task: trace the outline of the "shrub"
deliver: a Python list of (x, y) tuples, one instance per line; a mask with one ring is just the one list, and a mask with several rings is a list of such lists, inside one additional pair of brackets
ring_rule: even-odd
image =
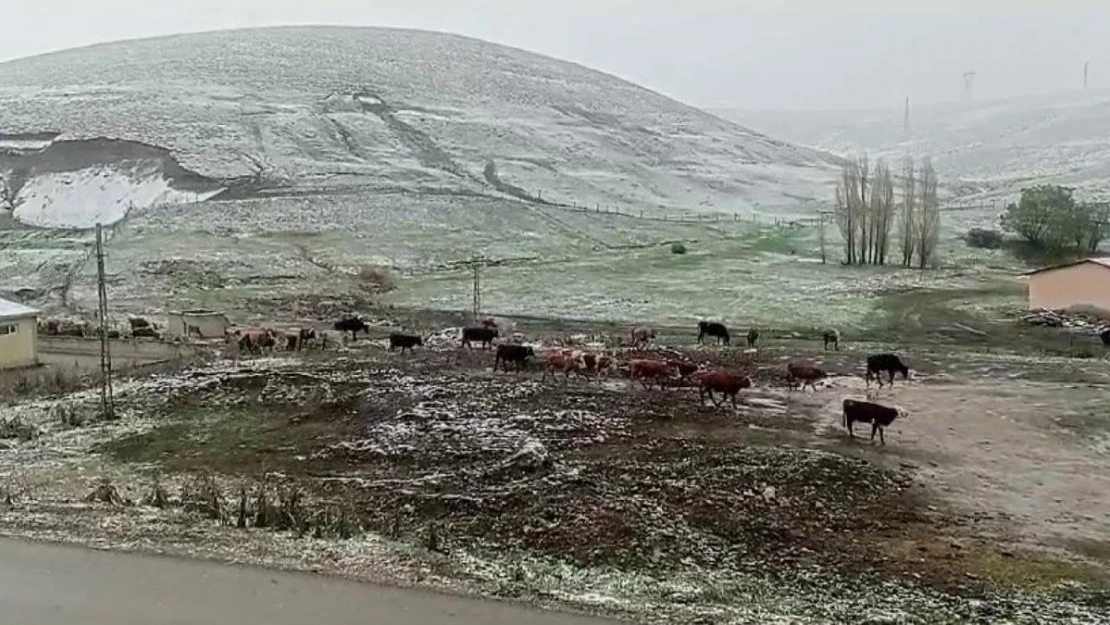
[(684, 244), (679, 242), (674, 242), (676, 243), (672, 243), (670, 247), (672, 254), (686, 254), (687, 250)]
[(973, 228), (966, 233), (965, 240), (968, 246), (975, 248), (996, 249), (1002, 246), (1003, 242), (1003, 235), (1000, 231), (988, 229), (977, 228)]
[(14, 439), (23, 442), (27, 442), (35, 439), (39, 436), (39, 431), (35, 426), (25, 423), (18, 417), (10, 419), (0, 419), (0, 439)]
[(358, 273), (358, 279), (361, 285), (367, 290), (374, 293), (383, 293), (391, 291), (396, 288), (396, 283), (389, 271), (382, 267), (373, 265), (366, 265), (361, 267)]

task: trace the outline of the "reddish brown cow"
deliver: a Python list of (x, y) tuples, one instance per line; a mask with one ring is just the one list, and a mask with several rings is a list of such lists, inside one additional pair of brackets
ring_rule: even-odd
[(787, 367), (787, 384), (790, 389), (793, 389), (796, 383), (800, 382), (800, 390), (804, 390), (806, 385), (811, 386), (816, 393), (816, 389), (815, 382), (824, 379), (828, 377), (826, 372), (822, 369), (810, 363), (798, 362), (790, 362)]
[(680, 380), (680, 384), (686, 384), (690, 379), (701, 367), (693, 363), (686, 361), (672, 359), (667, 361), (671, 364), (678, 373)]
[(560, 372), (564, 374), (564, 381), (566, 381), (571, 373), (582, 377), (584, 365), (572, 350), (558, 349), (548, 351), (544, 355), (544, 360), (545, 364), (544, 373), (541, 379), (544, 382), (549, 374), (554, 375)]
[(613, 364), (613, 360), (611, 356), (605, 352), (577, 351), (573, 353), (574, 358), (580, 362), (583, 370), (586, 375), (595, 375), (599, 384), (602, 375), (608, 371)]
[(630, 378), (633, 380), (640, 380), (645, 389), (651, 389), (653, 382), (658, 382), (661, 389), (665, 380), (675, 377), (676, 373), (675, 367), (669, 362), (660, 360), (637, 359), (629, 361)]
[(752, 383), (749, 377), (737, 372), (721, 369), (700, 372), (696, 375), (699, 385), (699, 401), (704, 404), (705, 395), (708, 394), (710, 400), (716, 408), (720, 405), (713, 396), (714, 391), (719, 392), (723, 395), (722, 402), (729, 397), (735, 409), (737, 405), (737, 396), (740, 390), (751, 387)]
[(631, 337), (632, 345), (635, 346), (648, 343), (657, 336), (652, 328), (644, 327), (636, 327), (631, 332)]

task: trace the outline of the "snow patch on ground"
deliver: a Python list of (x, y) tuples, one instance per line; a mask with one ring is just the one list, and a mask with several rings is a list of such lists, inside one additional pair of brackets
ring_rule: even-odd
[(175, 190), (152, 164), (139, 164), (129, 170), (115, 166), (103, 166), (88, 168), (73, 172), (52, 173), (34, 177), (25, 184), (18, 195), (15, 217), (20, 221), (34, 226), (68, 228), (90, 228), (98, 224), (110, 225), (122, 220), (132, 208), (146, 209), (166, 205), (203, 201), (220, 192), (194, 193)]

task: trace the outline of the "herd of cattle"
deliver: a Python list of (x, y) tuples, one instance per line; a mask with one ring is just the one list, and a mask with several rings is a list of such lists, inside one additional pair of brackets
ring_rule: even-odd
[[(612, 372), (618, 372), (647, 389), (695, 385), (699, 391), (699, 402), (703, 404), (707, 396), (715, 407), (729, 400), (735, 409), (740, 391), (753, 387), (752, 376), (746, 372), (694, 363), (684, 357), (670, 357), (655, 353), (620, 361), (615, 353), (603, 348), (549, 347), (537, 353), (536, 347), (524, 343), (522, 334), (514, 334), (502, 342), (500, 328), (494, 319), (485, 319), (479, 324), (462, 328), (459, 335), (461, 348), (479, 347), (494, 350), (494, 371), (522, 371), (535, 365), (543, 369), (542, 380), (561, 375), (565, 383), (571, 378), (600, 381)], [(326, 340), (325, 335), (312, 329), (301, 329), (291, 332), (264, 329), (260, 330), (236, 330), (228, 334), (228, 340), (237, 342), (240, 350), (253, 353), (266, 352), (282, 346), (291, 351), (309, 348)], [(871, 441), (878, 433), (881, 445), (886, 443), (883, 431), (898, 417), (906, 414), (903, 410), (867, 401), (844, 399), (842, 425), (854, 436), (854, 423), (872, 424)], [(882, 387), (885, 381), (892, 385), (897, 374), (908, 380), (909, 369), (896, 354), (883, 353), (867, 356), (865, 377), (868, 387), (873, 379)], [(809, 361), (792, 361), (785, 366), (785, 381), (790, 390), (804, 390), (807, 385), (817, 392), (817, 383), (829, 376), (824, 369)], [(417, 334), (394, 332), (388, 335), (389, 350), (404, 353), (425, 344), (424, 338)], [(722, 323), (699, 322), (697, 341), (702, 344), (707, 337), (716, 339), (718, 344), (730, 345), (730, 333)], [(370, 327), (359, 318), (348, 317), (334, 323), (333, 328), (357, 341), (359, 333), (370, 334)], [(633, 349), (650, 345), (657, 335), (651, 327), (637, 327), (629, 333)], [(840, 336), (838, 330), (826, 330), (822, 336), (824, 347), (839, 350)], [(746, 335), (748, 347), (756, 347), (759, 337), (759, 329), (751, 328)]]
[[(536, 363), (543, 368), (543, 380), (561, 374), (565, 382), (572, 377), (599, 381), (615, 370), (649, 390), (655, 387), (696, 385), (699, 390), (699, 402), (704, 403), (706, 396), (717, 408), (728, 399), (736, 408), (739, 392), (753, 386), (751, 375), (746, 372), (694, 363), (684, 357), (670, 357), (653, 352), (620, 362), (616, 354), (605, 349), (550, 347), (537, 354), (535, 347), (525, 344), (522, 334), (514, 334), (503, 341), (496, 320), (486, 318), (477, 325), (461, 328), (460, 347), (472, 348), (476, 344), (485, 349), (495, 349), (494, 369), (522, 371)], [(327, 347), (328, 333), (307, 328), (286, 331), (267, 329), (236, 329), (227, 333), (226, 342), (235, 343), (240, 353), (262, 354), (281, 348), (291, 351)], [(871, 440), (877, 434), (884, 445), (883, 430), (905, 411), (866, 401), (844, 399), (842, 424), (852, 436), (854, 423), (860, 422), (872, 424)], [(882, 353), (867, 356), (865, 377), (868, 387), (874, 378), (882, 388), (884, 373), (892, 386), (896, 373), (908, 380), (908, 369), (896, 354)], [(805, 390), (807, 385), (817, 392), (817, 383), (829, 376), (824, 369), (809, 361), (791, 361), (785, 367), (786, 386), (791, 390)], [(729, 329), (722, 323), (702, 321), (698, 325), (697, 343), (713, 338), (720, 345), (731, 345)], [(89, 328), (78, 323), (47, 320), (40, 329), (43, 334), (86, 336)], [(332, 324), (335, 332), (357, 341), (359, 333), (370, 334), (370, 327), (358, 317), (346, 317)], [(424, 345), (423, 336), (395, 331), (388, 336), (389, 350), (405, 352)], [(130, 337), (160, 338), (158, 326), (142, 318), (130, 317)], [(650, 327), (636, 327), (629, 333), (633, 349), (649, 346), (657, 335)], [(839, 350), (840, 333), (831, 328), (822, 333), (823, 348)], [(758, 328), (751, 328), (746, 333), (747, 347), (756, 348), (760, 335)], [(109, 331), (109, 338), (119, 338), (119, 331)]]
[[(607, 349), (549, 347), (537, 353), (535, 346), (525, 344), (519, 334), (499, 343), (500, 332), (495, 322), (488, 318), (482, 324), (461, 328), (460, 347), (472, 348), (476, 344), (491, 350), (496, 342), (493, 370), (522, 371), (536, 362), (542, 369), (542, 380), (561, 374), (565, 383), (572, 377), (598, 381), (611, 372), (618, 371), (634, 382), (638, 381), (646, 389), (670, 385), (685, 386), (696, 385), (699, 390), (699, 402), (704, 403), (706, 396), (716, 408), (728, 399), (735, 409), (739, 392), (753, 386), (752, 377), (746, 372), (694, 363), (683, 357), (652, 356), (631, 358), (624, 362)], [(881, 444), (885, 444), (884, 430), (898, 417), (906, 414), (904, 410), (866, 401), (846, 399), (843, 404), (843, 425), (854, 437), (854, 424), (859, 422), (872, 424), (871, 441), (878, 433)], [(896, 374), (908, 380), (909, 369), (896, 354), (881, 353), (867, 356), (865, 380), (868, 387), (873, 379), (882, 387), (886, 383), (893, 385)], [(788, 389), (804, 390), (808, 385), (816, 392), (818, 382), (829, 376), (824, 369), (809, 361), (794, 361), (787, 364), (785, 371)], [(719, 344), (729, 345), (730, 333), (722, 323), (699, 322), (697, 342), (701, 343), (708, 337), (716, 338)], [(396, 332), (389, 335), (389, 349), (403, 352), (425, 344), (419, 335)], [(630, 332), (632, 348), (643, 347), (655, 339), (654, 329), (638, 326)], [(822, 337), (825, 348), (839, 349), (840, 332), (827, 329)], [(336, 329), (347, 329), (357, 338), (356, 320), (344, 320), (336, 324)], [(755, 347), (759, 337), (759, 331), (753, 328), (747, 332), (747, 346)]]

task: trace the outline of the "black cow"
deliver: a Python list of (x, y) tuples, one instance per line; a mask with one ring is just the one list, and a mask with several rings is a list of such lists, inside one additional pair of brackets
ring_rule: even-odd
[(470, 348), (472, 341), (480, 342), (486, 350), (491, 346), (492, 342), (499, 336), (499, 332), (496, 328), (478, 327), (464, 327), (462, 330), (462, 346)]
[(146, 327), (140, 327), (132, 329), (131, 336), (137, 338), (160, 338), (159, 333), (153, 328), (148, 326)]
[(824, 349), (828, 350), (829, 345), (832, 344), (835, 350), (839, 352), (839, 344), (840, 334), (838, 330), (834, 329), (829, 329), (824, 331), (823, 336)]
[(369, 326), (359, 318), (355, 317), (347, 317), (335, 322), (333, 327), (336, 331), (343, 332), (350, 332), (352, 337), (352, 341), (357, 340), (357, 332), (363, 332), (369, 335)]
[(906, 417), (907, 413), (904, 409), (889, 407), (874, 403), (850, 399), (844, 399), (843, 404), (843, 425), (849, 432), (850, 437), (854, 437), (854, 422), (860, 422), (869, 423), (873, 426), (870, 439), (873, 443), (876, 432), (878, 432), (881, 444), (885, 446), (884, 430), (898, 417)]
[(309, 329), (303, 328), (298, 330), (297, 334), (290, 334), (286, 335), (286, 345), (288, 351), (299, 351), (304, 349), (308, 349), (309, 345), (317, 340), (317, 334), (315, 329)]
[(892, 387), (895, 373), (901, 373), (903, 379), (908, 379), (908, 368), (895, 354), (884, 353), (867, 356), (867, 365), (866, 382), (868, 386), (873, 376), (878, 382), (881, 389), (883, 385), (880, 374), (886, 372), (889, 376), (889, 383)]
[(411, 351), (414, 346), (423, 346), (423, 341), (421, 336), (402, 333), (391, 333), (389, 336), (390, 351), (400, 348), (403, 354), (406, 349)]
[(1110, 327), (1102, 330), (1099, 334), (1100, 340), (1104, 346), (1110, 347)]
[(698, 325), (699, 331), (697, 342), (701, 343), (705, 336), (711, 336), (717, 338), (718, 344), (723, 342), (726, 346), (730, 344), (730, 336), (726, 327), (722, 323), (701, 321)]
[(502, 344), (497, 347), (494, 368), (495, 372), (500, 364), (508, 372), (508, 363), (516, 363), (518, 370), (523, 370), (529, 359), (534, 357), (535, 353), (532, 346), (513, 344)]
[(747, 334), (747, 346), (750, 348), (754, 348), (756, 345), (760, 335), (758, 328), (750, 328)]
[(137, 329), (144, 328), (148, 328), (152, 326), (149, 321), (143, 318), (137, 317), (131, 317), (128, 319), (130, 327), (133, 331)]

